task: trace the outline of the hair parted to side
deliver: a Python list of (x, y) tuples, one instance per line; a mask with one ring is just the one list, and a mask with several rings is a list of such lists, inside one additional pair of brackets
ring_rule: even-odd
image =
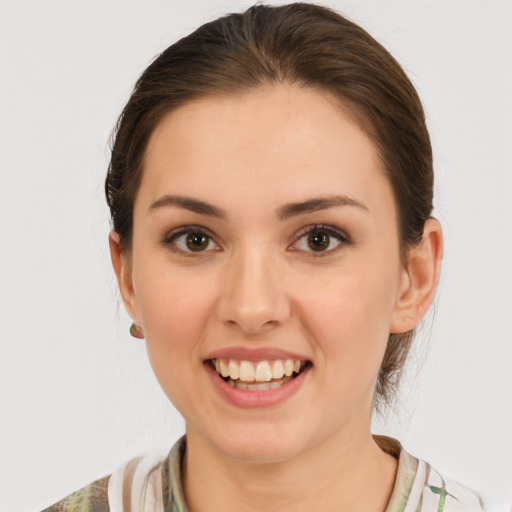
[[(407, 261), (407, 250), (421, 241), (425, 222), (432, 213), (433, 189), (432, 152), (422, 106), (416, 91), (397, 61), (363, 29), (330, 9), (307, 3), (295, 3), (277, 7), (255, 5), (242, 14), (231, 14), (205, 24), (161, 53), (143, 73), (137, 82), (133, 92), (118, 121), (112, 140), (112, 154), (105, 185), (107, 201), (111, 212), (113, 230), (118, 234), (123, 251), (129, 252), (131, 248), (134, 202), (141, 180), (145, 150), (149, 139), (157, 125), (167, 113), (196, 98), (212, 95), (242, 94), (263, 85), (287, 83), (326, 92), (338, 100), (341, 107), (365, 132), (376, 146), (383, 167), (392, 186), (397, 207), (400, 244), (403, 261)], [(394, 396), (414, 335), (414, 330), (401, 334), (390, 334), (375, 393), (375, 405), (390, 402)]]

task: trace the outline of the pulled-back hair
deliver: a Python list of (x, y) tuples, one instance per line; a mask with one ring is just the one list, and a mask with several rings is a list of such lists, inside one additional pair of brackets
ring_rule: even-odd
[[(433, 192), (432, 150), (421, 103), (413, 86), (400, 66), (388, 51), (359, 26), (327, 8), (305, 3), (296, 3), (277, 7), (255, 5), (242, 14), (231, 14), (205, 24), (161, 53), (143, 73), (120, 117), (113, 135), (111, 160), (105, 184), (107, 201), (111, 212), (113, 230), (118, 234), (123, 252), (131, 250), (134, 202), (141, 181), (145, 151), (150, 137), (158, 124), (166, 114), (189, 101), (204, 96), (242, 94), (264, 85), (285, 83), (314, 89), (336, 97), (347, 115), (362, 128), (375, 145), (384, 170), (392, 186), (398, 214), (398, 227), (402, 261), (406, 264), (408, 250), (421, 241), (425, 221), (431, 216)], [(397, 386), (414, 334), (410, 332), (390, 335), (375, 391), (375, 403), (390, 401)]]

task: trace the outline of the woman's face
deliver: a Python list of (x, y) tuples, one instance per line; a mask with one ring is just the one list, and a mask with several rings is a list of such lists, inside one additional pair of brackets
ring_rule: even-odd
[[(249, 461), (283, 461), (331, 438), (357, 432), (368, 437), (374, 387), (390, 331), (394, 329), (399, 297), (407, 276), (400, 263), (396, 211), (392, 191), (370, 139), (325, 94), (293, 85), (268, 86), (240, 96), (209, 97), (189, 103), (168, 115), (156, 128), (147, 148), (142, 181), (135, 203), (132, 254), (124, 260), (122, 292), (129, 311), (144, 333), (151, 363), (162, 388), (186, 420), (188, 432), (200, 437), (231, 458)], [(281, 377), (292, 368), (301, 372)]]

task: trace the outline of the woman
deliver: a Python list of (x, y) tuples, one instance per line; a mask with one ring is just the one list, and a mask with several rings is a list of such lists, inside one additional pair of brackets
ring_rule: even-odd
[(116, 131), (106, 189), (113, 225), (109, 246), (123, 301), (133, 321), (131, 334), (146, 341), (151, 364), (164, 391), (186, 420), (187, 432), (164, 461), (148, 458), (133, 460), (111, 476), (94, 483), (46, 510), (310, 510), (421, 511), (492, 510), (477, 494), (443, 477), (426, 463), (411, 456), (394, 440), (370, 435), (371, 410), (392, 398), (416, 328), (432, 302), (439, 276), (443, 247), (441, 226), (431, 217), (433, 180), (431, 148), (421, 105), (414, 89), (396, 61), (362, 29), (329, 10), (305, 3), (273, 8), (258, 6), (205, 25), (166, 50), (143, 74), (123, 112)]

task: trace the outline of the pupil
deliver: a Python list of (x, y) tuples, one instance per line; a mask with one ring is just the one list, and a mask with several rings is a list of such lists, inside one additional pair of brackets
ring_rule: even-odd
[(330, 240), (328, 234), (323, 232), (318, 232), (311, 234), (308, 238), (308, 244), (310, 248), (314, 251), (322, 251), (328, 248)]
[(192, 233), (187, 236), (187, 247), (192, 251), (198, 252), (206, 248), (208, 241), (207, 237), (203, 234), (199, 233)]

